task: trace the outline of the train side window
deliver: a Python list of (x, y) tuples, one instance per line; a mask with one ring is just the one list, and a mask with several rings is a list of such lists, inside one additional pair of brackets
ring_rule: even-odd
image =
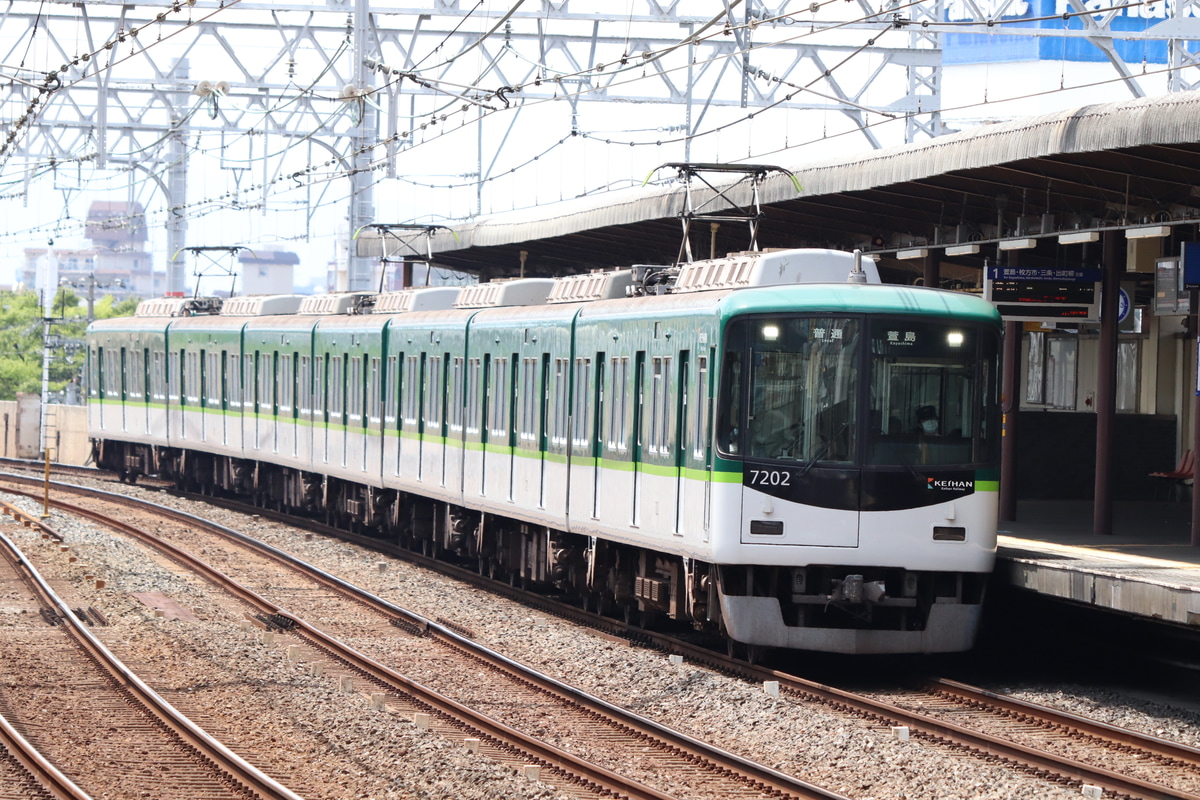
[(227, 353), (226, 358), (227, 368), (229, 372), (229, 408), (241, 410), (241, 360), (237, 353)]
[(346, 379), (344, 375), (345, 360), (343, 356), (334, 356), (330, 358), (328, 378), (330, 392), (328, 400), (329, 418), (331, 423), (341, 426), (345, 424)]
[(243, 356), (242, 363), (242, 400), (243, 410), (252, 414), (256, 413), (255, 404), (256, 387), (255, 378), (255, 354), (248, 353)]
[(170, 403), (178, 403), (181, 397), (179, 384), (181, 380), (180, 369), (179, 353), (175, 351), (171, 351), (168, 356), (167, 384), (168, 398)]
[(101, 389), (100, 376), (100, 360), (103, 348), (93, 348), (89, 350), (88, 368), (88, 387), (87, 391), (89, 398), (98, 398)]
[(706, 402), (706, 393), (709, 379), (708, 372), (708, 357), (704, 355), (697, 355), (696, 381), (693, 406), (691, 410), (693, 422), (692, 428), (693, 454), (696, 459), (705, 459), (706, 452), (704, 430), (704, 422)]
[(370, 424), (377, 427), (380, 422), (382, 404), (381, 387), (382, 377), (380, 373), (381, 361), (377, 356), (370, 359), (368, 390), (368, 397), (367, 412)]
[(427, 364), (426, 393), (425, 402), (426, 431), (432, 430), (435, 436), (442, 420), (442, 400), (444, 388), (442, 384), (442, 361), (436, 357), (429, 357)]
[(348, 418), (348, 424), (362, 422), (362, 395), (363, 361), (361, 357), (351, 357), (349, 363), (349, 370), (346, 377), (347, 398), (346, 402)]
[(480, 385), (481, 369), (480, 359), (471, 357), (468, 361), (467, 375), (465, 423), (467, 434), (476, 435), (480, 432), (481, 422), (481, 389)]
[(127, 354), (128, 369), (127, 372), (127, 396), (130, 401), (141, 401), (142, 397), (140, 388), (141, 366), (140, 360), (141, 350), (130, 350)]
[(293, 359), (292, 354), (280, 354), (279, 359), (278, 386), (277, 393), (280, 416), (293, 417), (294, 386)]
[(197, 352), (188, 352), (185, 359), (186, 373), (183, 388), (188, 405), (199, 406), (201, 393), (199, 360)]
[(220, 409), (222, 400), (221, 393), (222, 386), (221, 377), (223, 373), (222, 366), (222, 352), (212, 351), (207, 353), (207, 360), (205, 382), (207, 406)]
[(320, 423), (327, 423), (329, 419), (326, 415), (327, 409), (327, 386), (326, 377), (328, 373), (327, 363), (328, 359), (327, 355), (316, 356), (314, 363), (313, 388), (312, 399), (314, 420)]
[(568, 414), (569, 360), (561, 358), (555, 359), (554, 374), (554, 393), (551, 433), (551, 443), (557, 447), (565, 447), (567, 443)]
[(261, 415), (271, 415), (274, 399), (272, 395), (274, 380), (271, 358), (272, 354), (259, 352), (257, 369), (258, 381), (258, 395), (257, 412)]
[(419, 407), (420, 391), (418, 361), (418, 355), (411, 355), (406, 358), (405, 381), (404, 388), (405, 396), (403, 410), (404, 424), (411, 426), (416, 426)]
[(111, 399), (120, 399), (120, 377), (121, 373), (119, 360), (120, 350), (109, 349), (107, 352), (106, 375), (105, 386), (107, 396)]
[(152, 354), (152, 366), (150, 375), (151, 379), (151, 389), (153, 401), (163, 403), (166, 399), (166, 393), (164, 367), (164, 352), (155, 350)]
[(536, 437), (536, 412), (538, 395), (536, 382), (537, 370), (537, 358), (525, 358), (522, 363), (521, 422), (519, 434), (522, 441), (533, 441)]
[(490, 422), (490, 433), (495, 437), (502, 437), (507, 435), (508, 427), (507, 401), (509, 396), (508, 387), (508, 379), (507, 358), (496, 358), (493, 362)]
[(577, 358), (575, 363), (574, 390), (571, 424), (572, 428), (572, 443), (574, 447), (585, 448), (589, 445), (591, 432), (590, 406), (591, 394), (591, 358)]
[(457, 356), (453, 358), (451, 380), (449, 389), (450, 401), (450, 429), (457, 432), (463, 431), (464, 399), (464, 359)]
[(304, 355), (300, 357), (298, 393), (298, 414), (308, 417), (312, 412), (312, 365), (310, 356)]
[(612, 450), (627, 451), (629, 396), (628, 378), (629, 374), (629, 357), (612, 357), (610, 375), (611, 380), (608, 406), (609, 426), (608, 448)]
[(399, 389), (398, 356), (389, 356), (386, 361), (384, 415), (384, 423), (387, 428), (395, 428), (399, 412)]

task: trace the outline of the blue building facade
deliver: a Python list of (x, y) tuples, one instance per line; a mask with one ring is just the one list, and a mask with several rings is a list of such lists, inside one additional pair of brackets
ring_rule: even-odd
[[(1104, 54), (1084, 38), (1047, 35), (1005, 35), (1004, 31), (1012, 26), (1041, 29), (1048, 33), (1069, 30), (1085, 31), (1085, 20), (1077, 15), (1064, 20), (1061, 15), (1074, 11), (1067, 0), (1013, 0), (1007, 4), (1000, 0), (981, 0), (972, 4), (986, 15), (994, 15), (1006, 24), (995, 26), (993, 34), (947, 34), (942, 37), (944, 65), (1039, 61), (1103, 62), (1107, 60)], [(1133, 7), (1111, 8), (1125, 4), (1120, 0), (1086, 0), (1083, 7), (1096, 12), (1095, 20), (1101, 24), (1108, 14), (1114, 15), (1108, 27), (1113, 34), (1124, 32), (1139, 34), (1170, 18), (1174, 10), (1175, 0), (1163, 0)], [(1113, 39), (1117, 54), (1128, 64), (1165, 65), (1168, 58), (1167, 42), (1163, 40)], [(946, 15), (949, 22), (974, 21), (974, 17), (966, 0), (946, 0)], [(1195, 16), (1190, 5), (1185, 11), (1185, 16)]]

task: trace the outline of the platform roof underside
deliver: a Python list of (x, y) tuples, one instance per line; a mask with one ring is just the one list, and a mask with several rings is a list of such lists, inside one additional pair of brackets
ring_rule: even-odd
[[(988, 254), (987, 241), (1019, 235), (1200, 220), (1200, 93), (1192, 92), (1080, 108), (974, 128), (921, 143), (810, 164), (776, 162), (794, 173), (802, 189), (798, 194), (790, 177), (776, 172), (760, 188), (764, 215), (759, 234), (760, 247), (826, 247), (874, 251), (894, 269), (921, 268), (888, 260), (900, 248), (984, 241), (981, 256), (952, 259), (942, 269), (978, 270)], [(674, 262), (680, 250), (684, 192), (680, 183), (618, 192), (483, 218), (454, 228), (457, 238), (439, 232), (432, 245), (436, 264), (493, 278), (516, 275), (526, 250), (525, 276), (553, 276), (621, 265)], [(718, 231), (717, 254), (747, 249), (748, 225), (724, 221)], [(692, 246), (697, 258), (709, 256), (710, 226), (705, 222), (693, 226)], [(1041, 247), (1029, 254), (1030, 263), (1058, 258)], [(732, 194), (735, 202), (746, 203), (750, 194), (743, 187)], [(706, 176), (716, 185), (729, 176)], [(705, 190), (697, 194), (696, 205), (705, 201)]]

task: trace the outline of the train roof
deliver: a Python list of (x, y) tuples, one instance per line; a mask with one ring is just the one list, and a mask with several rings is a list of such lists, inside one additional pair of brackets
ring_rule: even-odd
[(974, 294), (921, 287), (878, 284), (825, 283), (767, 287), (730, 292), (721, 299), (722, 314), (791, 311), (816, 312), (941, 316), (952, 316), (999, 324), (1000, 317), (993, 304)]
[(224, 303), (221, 310), (221, 316), (261, 317), (296, 313), (306, 298), (300, 295), (265, 295), (261, 296), (242, 296), (231, 298)]

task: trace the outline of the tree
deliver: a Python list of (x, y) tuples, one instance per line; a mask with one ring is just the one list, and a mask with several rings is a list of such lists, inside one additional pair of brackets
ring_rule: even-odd
[[(41, 393), (44, 323), (44, 312), (36, 292), (0, 291), (0, 400), (15, 400), (18, 392)], [(86, 356), (83, 346), (86, 332), (86, 306), (74, 290), (63, 287), (56, 296), (52, 312), (52, 335), (63, 344), (53, 350), (49, 373), (49, 387), (52, 393), (62, 391), (67, 382), (82, 374)], [(116, 301), (110, 294), (95, 302), (94, 311), (96, 318), (132, 315), (137, 305), (136, 298)]]

